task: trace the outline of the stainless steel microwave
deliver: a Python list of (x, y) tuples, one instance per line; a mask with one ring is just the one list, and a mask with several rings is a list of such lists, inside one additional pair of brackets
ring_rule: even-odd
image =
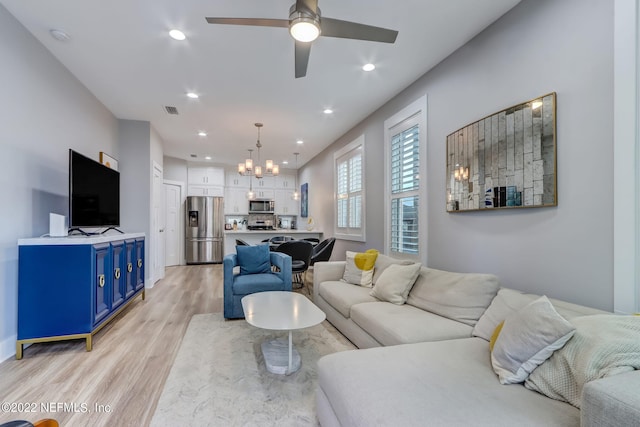
[(255, 200), (249, 200), (249, 213), (254, 214), (274, 214), (274, 201), (267, 199), (257, 199)]

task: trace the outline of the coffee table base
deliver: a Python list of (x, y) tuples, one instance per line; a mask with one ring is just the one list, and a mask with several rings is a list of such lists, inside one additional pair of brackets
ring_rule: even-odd
[(261, 344), (262, 351), (266, 367), (269, 372), (282, 375), (288, 375), (293, 373), (300, 369), (301, 363), (300, 353), (286, 340), (273, 340), (271, 341), (266, 341)]

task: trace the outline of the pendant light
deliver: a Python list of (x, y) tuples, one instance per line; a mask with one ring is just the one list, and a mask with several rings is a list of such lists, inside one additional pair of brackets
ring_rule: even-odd
[(297, 152), (292, 154), (296, 155), (295, 156), (296, 160), (295, 159), (296, 172), (294, 176), (294, 191), (291, 196), (293, 200), (299, 200), (300, 198), (300, 194), (298, 191), (297, 181), (298, 167), (298, 157), (299, 153)]

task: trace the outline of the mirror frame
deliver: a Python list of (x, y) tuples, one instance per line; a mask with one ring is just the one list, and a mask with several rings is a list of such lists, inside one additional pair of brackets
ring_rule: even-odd
[(491, 114), (454, 132), (446, 137), (446, 210), (450, 213), (458, 212), (557, 206), (556, 92), (553, 92)]

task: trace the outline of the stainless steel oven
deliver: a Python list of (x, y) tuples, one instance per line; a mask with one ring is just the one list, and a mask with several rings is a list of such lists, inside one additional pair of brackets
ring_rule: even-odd
[(257, 199), (255, 200), (249, 200), (249, 214), (274, 214), (274, 201), (269, 199)]

